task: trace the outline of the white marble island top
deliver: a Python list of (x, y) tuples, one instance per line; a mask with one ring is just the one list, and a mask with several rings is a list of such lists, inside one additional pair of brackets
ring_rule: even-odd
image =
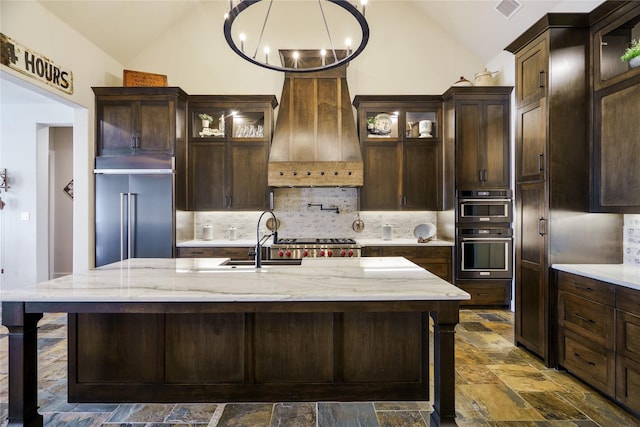
[(640, 265), (624, 264), (553, 264), (551, 267), (557, 270), (579, 275), (598, 280), (638, 290), (640, 290)]
[(469, 294), (401, 257), (364, 257), (347, 259), (305, 259), (300, 266), (291, 265), (265, 266), (258, 270), (251, 266), (233, 266), (225, 265), (227, 258), (131, 259), (19, 289), (1, 289), (1, 301), (42, 302), (273, 302), (306, 301), (387, 301), (470, 300)]

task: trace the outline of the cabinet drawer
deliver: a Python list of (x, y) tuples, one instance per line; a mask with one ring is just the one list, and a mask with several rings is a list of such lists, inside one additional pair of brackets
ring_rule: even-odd
[(621, 286), (616, 286), (616, 308), (638, 316), (640, 316), (640, 291), (625, 287)]
[(583, 297), (610, 306), (614, 306), (615, 302), (615, 286), (610, 284), (581, 276), (563, 272), (558, 272), (558, 285), (559, 291), (563, 291)]
[(246, 247), (178, 247), (178, 257), (189, 258), (228, 258), (236, 260), (253, 259), (247, 254), (254, 248)]
[(560, 364), (576, 376), (609, 396), (613, 397), (615, 385), (615, 357), (613, 352), (597, 346), (592, 347), (585, 345), (588, 341), (570, 331), (560, 328)]
[(616, 399), (637, 414), (640, 413), (640, 363), (630, 359), (617, 355), (616, 364)]
[(509, 305), (511, 298), (511, 282), (505, 282), (504, 283), (498, 282), (476, 283), (468, 282), (456, 282), (456, 286), (468, 292), (471, 296), (471, 300), (461, 301), (460, 305), (487, 306), (502, 306)]
[(565, 292), (559, 292), (559, 326), (570, 329), (583, 337), (609, 349), (613, 350), (614, 338), (614, 308), (588, 300)]
[(640, 316), (636, 316), (620, 310), (616, 310), (616, 350), (617, 354), (627, 357), (632, 357), (640, 362)]
[(247, 247), (213, 247), (213, 256), (220, 258), (229, 258), (235, 260), (240, 260), (253, 259), (253, 257), (249, 257), (249, 252), (254, 250), (253, 248)]
[(187, 258), (214, 257), (213, 250), (215, 248), (207, 247), (202, 248), (200, 247), (178, 247), (177, 249), (178, 257)]
[(447, 263), (451, 262), (451, 247), (430, 247), (408, 246), (404, 247), (398, 246), (399, 247), (390, 246), (382, 248), (384, 256), (400, 256), (405, 257), (416, 263)]

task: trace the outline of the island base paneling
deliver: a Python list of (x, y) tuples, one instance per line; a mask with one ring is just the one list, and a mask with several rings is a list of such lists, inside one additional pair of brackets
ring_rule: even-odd
[(427, 313), (413, 312), (246, 312), (242, 313), (178, 313), (156, 314), (144, 313), (70, 314), (69, 319), (69, 402), (210, 402), (282, 400), (286, 401), (315, 400), (429, 400), (429, 319)]

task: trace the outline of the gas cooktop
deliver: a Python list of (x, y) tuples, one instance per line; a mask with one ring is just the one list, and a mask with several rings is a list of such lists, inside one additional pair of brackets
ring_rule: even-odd
[(323, 244), (346, 245), (355, 245), (356, 243), (354, 239), (348, 238), (283, 238), (277, 240), (276, 244), (291, 245)]

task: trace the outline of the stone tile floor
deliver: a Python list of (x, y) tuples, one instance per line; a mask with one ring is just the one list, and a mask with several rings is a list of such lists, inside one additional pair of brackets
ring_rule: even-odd
[[(513, 313), (506, 310), (475, 310), (463, 309), (460, 313), (460, 323), (457, 328), (456, 341), (457, 423), (461, 426), (525, 427), (533, 426), (566, 427), (570, 426), (589, 427), (640, 426), (640, 421), (567, 373), (547, 368), (538, 358), (513, 345)], [(429, 425), (430, 402), (340, 402), (188, 404), (75, 404), (66, 402), (66, 315), (47, 314), (39, 325), (39, 409), (48, 427), (167, 427), (171, 426), (250, 427), (424, 427)], [(0, 427), (7, 425), (7, 329), (0, 326)]]

